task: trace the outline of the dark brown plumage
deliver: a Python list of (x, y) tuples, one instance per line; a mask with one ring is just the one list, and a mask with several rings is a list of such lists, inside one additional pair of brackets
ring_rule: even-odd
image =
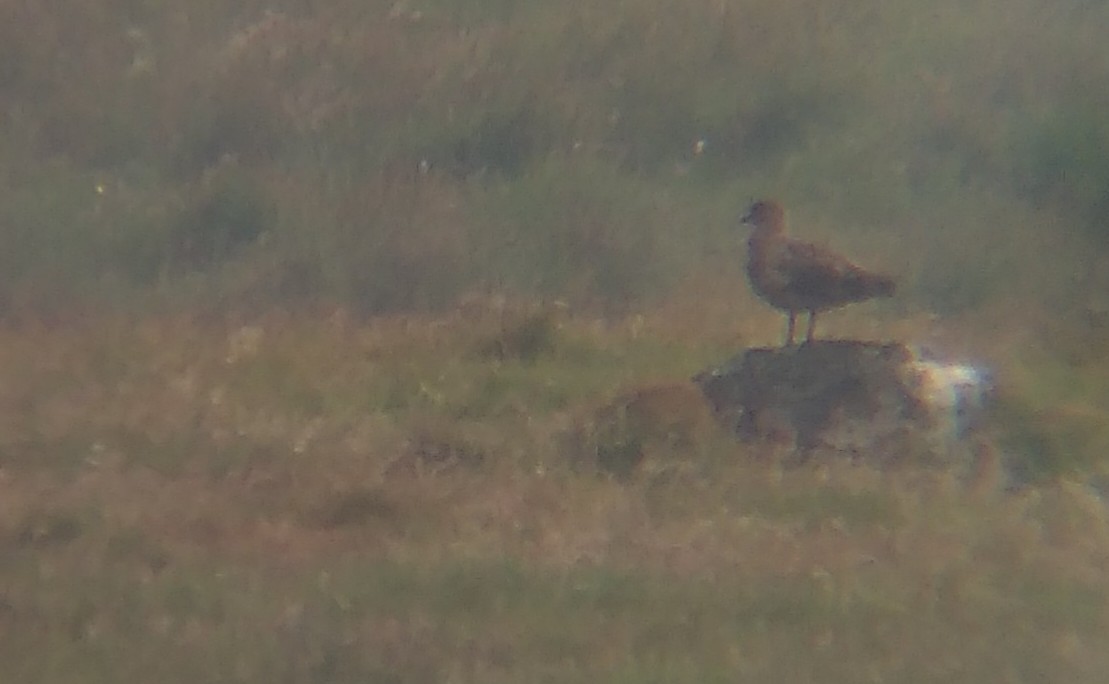
[(806, 341), (813, 340), (816, 316), (821, 312), (873, 298), (891, 296), (896, 288), (892, 278), (865, 270), (829, 249), (787, 236), (784, 211), (780, 204), (770, 199), (754, 203), (743, 217), (741, 222), (755, 226), (749, 241), (747, 271), (753, 290), (765, 301), (788, 314), (786, 345), (793, 345), (796, 314), (803, 311), (810, 313)]

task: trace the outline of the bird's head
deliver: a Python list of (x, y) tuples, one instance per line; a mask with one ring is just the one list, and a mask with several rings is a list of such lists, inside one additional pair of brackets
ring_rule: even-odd
[(758, 230), (767, 231), (776, 233), (785, 231), (785, 212), (781, 205), (775, 200), (760, 200), (753, 203), (741, 219), (742, 224), (754, 226)]

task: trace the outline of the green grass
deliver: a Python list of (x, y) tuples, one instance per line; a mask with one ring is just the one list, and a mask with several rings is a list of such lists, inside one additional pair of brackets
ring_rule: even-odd
[[(1047, 552), (1014, 567), (973, 545), (952, 559), (930, 561), (928, 569), (906, 567), (916, 561), (894, 557), (827, 569), (814, 560), (761, 575), (740, 563), (727, 574), (690, 575), (646, 567), (550, 569), (545, 562), (488, 557), (427, 563), (374, 559), (373, 538), (354, 539), (348, 552), (291, 568), (262, 559), (215, 566), (152, 555), (144, 544), (114, 545), (111, 557), (76, 572), (41, 576), (26, 565), (26, 550), (11, 554), (8, 575), (20, 594), (11, 596), (9, 611), (31, 625), (6, 643), (8, 673), (19, 673), (28, 681), (108, 681), (138, 677), (177, 681), (265, 680), (277, 676), (299, 681), (425, 681), (455, 675), (466, 681), (549, 679), (556, 681), (725, 680), (855, 681), (862, 676), (902, 681), (997, 681), (1040, 674), (1090, 680), (1104, 663), (1097, 645), (1104, 629), (1104, 595), (1087, 581), (1042, 574), (1031, 566)], [(29, 659), (20, 651), (48, 644), (51, 658)], [(776, 534), (785, 544), (802, 542), (788, 526)]]

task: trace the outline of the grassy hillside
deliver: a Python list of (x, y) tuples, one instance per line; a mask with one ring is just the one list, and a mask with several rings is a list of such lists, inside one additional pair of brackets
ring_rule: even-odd
[[(616, 3), (486, 0), (128, 3), (93, 0), (72, 6), (0, 0), (0, 601), (0, 680), (26, 682), (1016, 682), (1101, 682), (1109, 668), (1109, 509), (1109, 121), (1109, 6), (1079, 1), (626, 0)], [(752, 297), (742, 272), (741, 209), (761, 195), (785, 201), (796, 231), (899, 275), (898, 297), (821, 317), (822, 334), (904, 340), (985, 364), (999, 381), (988, 433), (967, 468), (888, 471), (836, 463), (784, 470), (758, 447), (737, 443), (708, 420), (685, 379), (743, 347), (779, 341), (782, 317)]]
[(786, 200), (804, 232), (838, 242), (905, 274), (905, 306), (951, 314), (1013, 297), (1032, 305), (1057, 296), (1081, 308), (1084, 285), (1105, 253), (1109, 134), (1105, 119), (1107, 60), (1100, 29), (1109, 19), (1101, 5), (1080, 2), (940, 3), (677, 2), (634, 0), (614, 6), (512, 2), (191, 3), (189, 7), (92, 2), (64, 12), (12, 0), (0, 4), (5, 71), (0, 79), (0, 220), (7, 246), (0, 290), (11, 308), (58, 306), (75, 298), (140, 305), (154, 290), (164, 298), (244, 309), (295, 299), (340, 301), (367, 313), (449, 306), (462, 290), (487, 288), (572, 297), (576, 301), (626, 307), (658, 297), (696, 270), (726, 277), (733, 269), (735, 215), (751, 197), (772, 194)]

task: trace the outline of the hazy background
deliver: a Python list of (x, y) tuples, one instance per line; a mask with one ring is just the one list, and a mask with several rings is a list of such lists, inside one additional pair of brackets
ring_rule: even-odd
[(616, 3), (482, 0), (407, 2), (190, 2), (92, 1), (70, 6), (3, 0), (0, 4), (0, 301), (9, 313), (87, 307), (195, 306), (255, 310), (295, 301), (337, 303), (363, 313), (448, 307), (465, 292), (499, 290), (627, 310), (665, 294), (695, 274), (703, 291), (736, 289), (742, 246), (735, 219), (751, 198), (772, 195), (789, 205), (798, 231), (904, 275), (899, 308), (949, 314), (977, 310), (1008, 299), (1061, 312), (1106, 311), (1105, 261), (1109, 248), (1109, 72), (1109, 8), (1081, 0), (890, 2), (635, 0)]
[[(461, 0), (257, 2), (253, 0), (0, 0), (0, 681), (24, 684), (154, 682), (408, 683), (999, 682), (1103, 682), (1109, 669), (1109, 2), (1094, 0)], [(749, 347), (780, 343), (785, 318), (752, 296), (742, 268), (746, 232), (735, 224), (751, 199), (772, 196), (788, 205), (795, 232), (899, 276), (898, 296), (822, 316), (821, 335), (917, 343), (991, 374), (990, 411), (970, 442), (927, 444), (883, 469), (842, 459), (783, 469), (778, 459), (791, 445), (741, 443), (716, 422), (690, 377)]]

